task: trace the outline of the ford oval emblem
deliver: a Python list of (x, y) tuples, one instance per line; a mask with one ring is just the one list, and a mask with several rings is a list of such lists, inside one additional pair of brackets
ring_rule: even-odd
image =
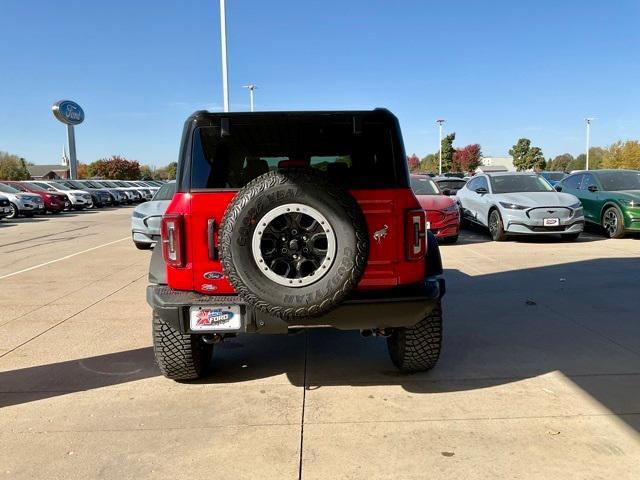
[(62, 100), (57, 102), (52, 106), (52, 110), (55, 117), (57, 119), (61, 122), (70, 125), (76, 125), (81, 123), (84, 121), (85, 115), (83, 109), (75, 102), (68, 100)]
[(206, 279), (212, 280), (216, 280), (224, 278), (224, 274), (220, 272), (214, 271), (210, 271), (212, 272), (208, 272), (204, 273), (203, 277)]

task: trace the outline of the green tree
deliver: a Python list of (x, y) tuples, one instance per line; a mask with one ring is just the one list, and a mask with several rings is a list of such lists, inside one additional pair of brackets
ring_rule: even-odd
[(570, 162), (574, 160), (574, 156), (568, 153), (564, 153), (555, 157), (553, 160), (551, 160), (548, 166), (548, 170), (557, 171), (568, 171), (568, 166)]
[(154, 178), (162, 180), (172, 180), (176, 178), (177, 166), (177, 162), (172, 162), (165, 167), (156, 169)]
[(167, 169), (168, 179), (171, 180), (176, 179), (177, 173), (177, 162), (172, 162), (168, 165)]
[(545, 164), (544, 156), (541, 149), (539, 147), (531, 146), (531, 141), (526, 138), (520, 138), (516, 144), (509, 150), (509, 154), (513, 157), (513, 161), (514, 165), (518, 171), (530, 170), (534, 169), (538, 170), (544, 168)]
[(446, 136), (442, 140), (441, 148), (442, 150), (442, 171), (447, 172), (451, 171), (453, 163), (453, 155), (455, 151), (453, 144), (456, 135), (454, 131), (452, 133)]
[(141, 167), (140, 165), (140, 174), (142, 179), (154, 179), (154, 172), (150, 166), (146, 165), (142, 165)]
[(129, 160), (120, 156), (115, 155), (109, 158), (98, 160), (88, 165), (88, 172), (91, 177), (97, 177), (102, 178), (123, 180), (127, 179), (132, 180), (140, 179), (140, 166), (138, 162), (134, 160)]
[(10, 154), (6, 152), (0, 151), (0, 179), (7, 180), (27, 180), (31, 178), (27, 168), (27, 165), (24, 158), (19, 157), (16, 155)]
[(435, 154), (429, 154), (423, 158), (420, 162), (419, 167), (419, 171), (423, 173), (438, 173), (438, 156)]
[[(607, 151), (606, 149), (599, 147), (591, 147), (589, 150), (589, 169), (597, 169), (601, 168), (605, 158)], [(578, 166), (572, 169), (582, 169), (586, 168), (586, 154), (581, 154), (576, 158)]]
[(566, 171), (583, 170), (586, 168), (586, 155), (584, 154), (580, 154), (575, 158), (568, 163), (567, 166)]

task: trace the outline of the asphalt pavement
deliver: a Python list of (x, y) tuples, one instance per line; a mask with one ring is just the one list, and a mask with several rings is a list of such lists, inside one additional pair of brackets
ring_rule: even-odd
[(448, 290), (444, 305), (445, 338), (441, 362), (431, 373), (400, 375), (389, 361), (383, 338), (363, 338), (356, 332), (316, 331), (288, 336), (241, 336), (216, 347), (211, 376), (199, 382), (178, 383), (162, 378), (152, 360), (150, 310), (145, 301), (149, 252), (135, 250), (129, 235), (130, 207), (0, 222), (0, 479), (163, 478), (269, 479), (486, 478), (638, 479), (640, 465), (640, 239), (605, 240), (595, 229), (574, 242), (529, 238), (495, 244), (480, 230), (464, 232), (458, 244), (442, 247)]

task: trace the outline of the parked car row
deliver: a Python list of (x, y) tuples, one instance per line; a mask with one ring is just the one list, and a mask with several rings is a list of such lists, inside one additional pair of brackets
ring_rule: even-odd
[(143, 202), (151, 199), (164, 183), (159, 181), (89, 180), (54, 180), (44, 181), (40, 180), (20, 181), (0, 180), (0, 218), (30, 217), (47, 213), (57, 214), (66, 210), (81, 210), (87, 208), (98, 208)]
[(457, 240), (461, 222), (476, 224), (488, 230), (493, 240), (501, 241), (512, 235), (557, 235), (566, 240), (576, 240), (584, 228), (586, 222), (601, 226), (609, 238), (620, 238), (631, 232), (640, 232), (640, 170), (591, 170), (566, 174), (562, 172), (507, 172), (478, 174), (468, 180), (451, 177), (432, 177), (424, 175), (412, 175), (411, 182), (414, 193), (427, 213), (427, 227), (443, 242), (453, 243)]

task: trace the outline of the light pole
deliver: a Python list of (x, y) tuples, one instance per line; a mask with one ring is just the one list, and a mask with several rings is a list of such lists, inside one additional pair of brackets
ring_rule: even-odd
[(443, 119), (439, 119), (435, 122), (439, 125), (439, 146), (440, 144), (439, 151), (439, 175), (442, 175), (442, 124), (446, 121)]
[(227, 61), (227, 49), (226, 26), (226, 21), (225, 0), (220, 0), (220, 15), (221, 29), (222, 69), (223, 91), (224, 112), (229, 112), (229, 97), (228, 84)]
[(244, 85), (243, 88), (247, 88), (249, 90), (250, 98), (250, 111), (254, 113), (254, 90), (258, 88), (257, 85), (253, 84), (247, 84), (249, 85)]
[(590, 140), (590, 127), (591, 123), (593, 120), (593, 118), (585, 118), (586, 126), (586, 162), (585, 169), (589, 171), (589, 160)]

